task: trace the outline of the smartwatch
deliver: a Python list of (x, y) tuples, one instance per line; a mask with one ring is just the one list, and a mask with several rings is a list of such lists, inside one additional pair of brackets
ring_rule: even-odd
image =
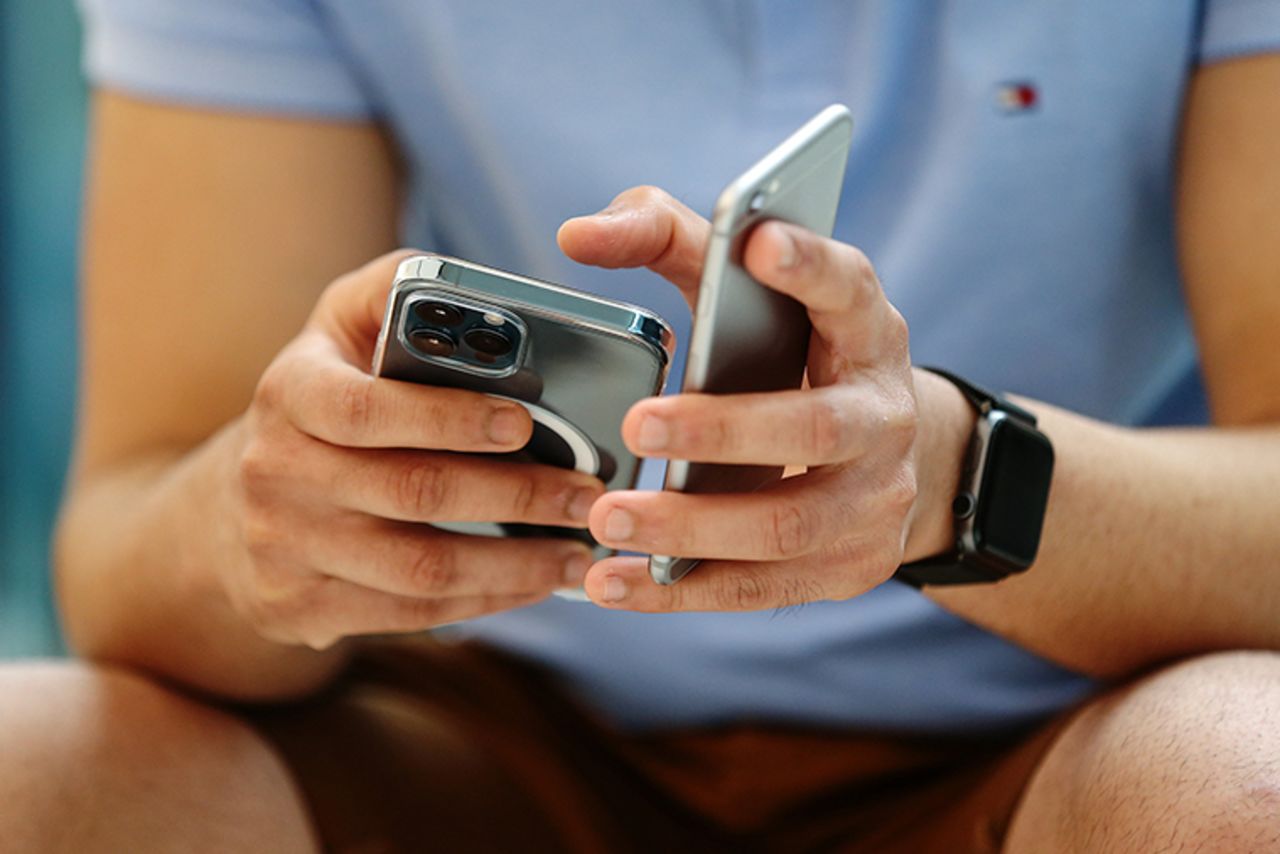
[(1037, 428), (1034, 414), (949, 372), (935, 368), (923, 368), (955, 384), (978, 413), (976, 427), (967, 452), (958, 494), (952, 504), (955, 532), (954, 548), (948, 552), (900, 566), (893, 577), (914, 587), (996, 582), (1031, 567), (1039, 546), (1055, 458), (1050, 440)]

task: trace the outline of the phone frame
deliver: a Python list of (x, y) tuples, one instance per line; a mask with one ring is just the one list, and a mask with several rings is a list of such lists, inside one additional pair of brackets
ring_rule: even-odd
[[(685, 393), (735, 394), (799, 388), (802, 383), (811, 330), (807, 312), (802, 304), (751, 279), (741, 265), (742, 248), (749, 231), (765, 219), (785, 219), (828, 237), (834, 227), (852, 135), (853, 120), (846, 106), (834, 104), (824, 109), (732, 182), (721, 193), (714, 208), (711, 233), (704, 259), (682, 388)], [(692, 493), (750, 492), (779, 480), (783, 467), (712, 464), (673, 459), (668, 462), (664, 490)], [(653, 555), (649, 559), (650, 574), (659, 584), (674, 584), (698, 564), (699, 558)], [(821, 169), (831, 177), (821, 196), (796, 200), (788, 191), (812, 178)], [(767, 352), (745, 349), (742, 329), (768, 329), (770, 344)]]
[[(663, 318), (648, 309), (542, 280), (442, 254), (425, 252), (403, 260), (398, 266), (387, 302), (372, 362), (374, 375), (381, 375), (386, 357), (387, 337), (404, 302), (413, 299), (417, 292), (431, 291), (467, 301), (486, 303), (491, 300), (498, 308), (522, 308), (553, 316), (562, 323), (642, 344), (654, 350), (666, 367), (670, 365), (675, 345), (673, 329)], [(458, 274), (448, 277), (451, 270), (465, 271), (467, 275), (481, 277), (475, 282), (460, 283)], [(477, 300), (475, 293), (482, 287), (488, 300)], [(409, 347), (398, 328), (395, 332), (402, 346)]]

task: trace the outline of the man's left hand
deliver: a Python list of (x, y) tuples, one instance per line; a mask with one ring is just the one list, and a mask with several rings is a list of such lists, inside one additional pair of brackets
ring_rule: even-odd
[[(586, 578), (587, 593), (600, 606), (647, 611), (696, 610), (755, 610), (858, 595), (888, 579), (902, 561), (917, 501), (916, 441), (918, 417), (906, 322), (886, 298), (871, 264), (859, 250), (776, 220), (757, 226), (746, 243), (743, 263), (756, 280), (805, 304), (813, 327), (807, 367), (808, 387), (792, 391), (736, 395), (683, 394), (644, 400), (633, 407), (622, 425), (624, 442), (637, 455), (703, 462), (801, 467), (803, 472), (750, 494), (689, 495), (671, 492), (614, 491), (598, 499), (590, 515), (590, 530), (600, 542), (615, 549), (703, 558), (701, 565), (677, 585), (662, 587), (651, 581), (644, 558), (614, 556), (595, 565)], [(623, 192), (604, 212), (568, 221), (558, 234), (562, 249), (576, 261), (612, 268), (648, 266), (678, 286), (693, 304), (709, 227), (705, 221), (661, 190), (643, 187)]]

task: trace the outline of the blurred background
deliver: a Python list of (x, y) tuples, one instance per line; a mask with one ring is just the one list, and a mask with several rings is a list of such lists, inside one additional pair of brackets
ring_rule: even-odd
[(84, 141), (86, 93), (79, 69), (78, 25), (72, 0), (0, 0), (0, 658), (52, 654), (61, 650), (50, 594), (49, 539), (58, 503), (71, 434), (76, 356), (76, 249)]

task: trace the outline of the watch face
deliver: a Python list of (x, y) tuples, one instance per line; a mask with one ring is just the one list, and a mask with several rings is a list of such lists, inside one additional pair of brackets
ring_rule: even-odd
[(974, 526), (974, 541), (979, 550), (1021, 568), (1029, 566), (1034, 559), (1038, 548), (1053, 467), (1053, 450), (1048, 440), (1038, 431), (1008, 417), (992, 421)]

